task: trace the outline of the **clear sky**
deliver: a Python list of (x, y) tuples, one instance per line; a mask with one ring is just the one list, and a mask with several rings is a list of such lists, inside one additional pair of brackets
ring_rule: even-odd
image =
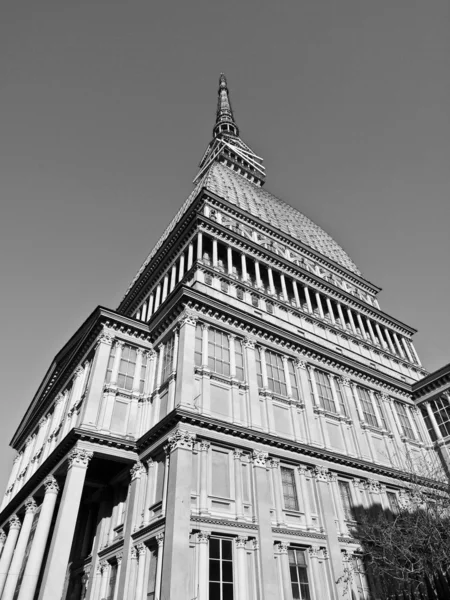
[(0, 22), (0, 312), (2, 388), (0, 430), (0, 487), (3, 494), (14, 453), (6, 447), (53, 357), (97, 304), (116, 308), (127, 286), (163, 230), (191, 190), (198, 163), (212, 133), (219, 73), (227, 74), (235, 116), (243, 138), (266, 161), (267, 188), (315, 220), (344, 247), (369, 280), (381, 286), (380, 305), (387, 312), (417, 328), (416, 344), (425, 366), (431, 370), (450, 362), (449, 276), (450, 172), (450, 3), (446, 0), (296, 0), (292, 2), (257, 0), (151, 2), (141, 0), (3, 1)]

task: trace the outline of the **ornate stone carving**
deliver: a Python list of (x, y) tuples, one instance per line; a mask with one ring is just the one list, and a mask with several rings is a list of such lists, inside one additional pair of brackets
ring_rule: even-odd
[(139, 557), (145, 555), (146, 551), (146, 545), (143, 543), (139, 543), (135, 546), (136, 548), (136, 550)]
[(189, 431), (181, 429), (177, 429), (173, 434), (169, 436), (168, 440), (170, 453), (175, 450), (181, 448), (192, 450), (196, 435)]
[(159, 532), (155, 537), (156, 540), (159, 548), (161, 548), (164, 542), (164, 534), (163, 532)]
[(380, 486), (379, 482), (373, 479), (368, 479), (365, 483), (365, 487), (370, 493), (374, 493), (379, 494), (381, 490), (380, 491)]
[(278, 469), (280, 466), (280, 460), (275, 458), (270, 458), (267, 462), (268, 466), (272, 467), (270, 468)]
[(198, 543), (208, 543), (210, 537), (210, 533), (206, 531), (201, 530), (197, 532), (197, 539)]
[(259, 549), (259, 541), (255, 538), (254, 537), (251, 541), (252, 546), (255, 551)]
[(268, 453), (264, 451), (260, 450), (253, 450), (252, 456), (253, 458), (253, 462), (254, 466), (262, 467), (266, 467), (266, 463), (268, 458)]
[(36, 509), (37, 509), (37, 505), (34, 499), (35, 498), (29, 497), (25, 502), (25, 512), (28, 513), (35, 513)]
[(130, 550), (130, 558), (133, 560), (137, 560), (138, 558), (138, 556), (136, 546), (132, 546)]
[(329, 472), (327, 468), (319, 465), (314, 468), (314, 475), (317, 481), (327, 482), (328, 484), (329, 480)]
[(157, 353), (152, 349), (146, 353), (148, 360), (152, 361), (156, 359), (157, 355)]
[(16, 514), (13, 514), (10, 518), (8, 522), (9, 522), (10, 529), (20, 529), (21, 525), (21, 522), (19, 518)]
[(306, 465), (299, 465), (297, 468), (300, 475), (302, 475), (306, 477), (310, 477), (312, 474), (311, 472)]
[(120, 552), (116, 554), (115, 557), (118, 565), (120, 565), (123, 559), (123, 552)]
[(75, 466), (87, 468), (90, 461), (93, 456), (93, 452), (80, 448), (74, 448), (69, 452), (68, 457), (69, 468)]
[(381, 392), (381, 397), (382, 401), (384, 401), (389, 402), (390, 400), (390, 399), (389, 395), (385, 392)]
[(45, 493), (56, 493), (56, 495), (59, 491), (59, 487), (57, 482), (54, 476), (50, 475), (46, 477), (44, 481)]
[(255, 349), (255, 347), (256, 343), (254, 339), (249, 337), (245, 337), (247, 338), (244, 338), (242, 343), (245, 348), (254, 349)]
[(75, 369), (74, 374), (75, 377), (78, 378), (82, 377), (84, 374), (84, 368), (80, 365)]
[(279, 542), (276, 546), (279, 553), (280, 554), (287, 554), (288, 552), (288, 543), (284, 542)]
[(296, 367), (300, 369), (306, 369), (307, 365), (307, 363), (303, 358), (299, 358), (294, 361), (295, 368)]
[(235, 542), (236, 548), (245, 548), (248, 540), (248, 537), (244, 536), (238, 536), (235, 538)]
[(349, 377), (346, 375), (344, 374), (340, 376), (340, 380), (343, 386), (349, 387), (351, 386), (351, 382)]
[(315, 545), (310, 547), (309, 546), (308, 551), (311, 559), (312, 558), (318, 558), (319, 556), (320, 547)]
[(115, 336), (112, 332), (106, 329), (105, 328), (98, 338), (97, 341), (96, 345), (98, 345), (101, 343), (103, 343), (111, 346), (114, 338)]
[(361, 491), (365, 489), (366, 485), (366, 481), (362, 480), (358, 478), (354, 478), (352, 481), (353, 486), (357, 489), (361, 490)]
[(210, 442), (205, 440), (201, 440), (199, 444), (199, 450), (207, 452), (210, 448), (211, 444)]
[(132, 481), (136, 479), (141, 477), (142, 474), (145, 473), (145, 468), (143, 464), (139, 461), (137, 461), (130, 470), (131, 480)]
[(185, 309), (181, 314), (179, 318), (179, 323), (182, 325), (186, 325), (186, 324), (195, 326), (197, 324), (198, 318), (197, 314), (192, 311)]
[(234, 449), (233, 452), (233, 458), (237, 460), (240, 460), (242, 457), (244, 453), (243, 454), (243, 450), (239, 449)]

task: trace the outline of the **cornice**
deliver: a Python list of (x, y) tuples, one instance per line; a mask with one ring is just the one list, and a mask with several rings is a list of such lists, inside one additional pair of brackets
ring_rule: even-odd
[(166, 520), (165, 515), (156, 519), (147, 525), (135, 530), (131, 535), (133, 542), (135, 542), (146, 537), (149, 534), (159, 529), (165, 525)]
[(450, 388), (450, 363), (433, 372), (430, 373), (420, 380), (414, 383), (412, 387), (413, 395), (413, 399), (419, 402), (427, 396), (433, 396), (436, 391), (436, 395), (445, 391), (445, 388)]
[(327, 535), (321, 533), (286, 527), (272, 527), (272, 532), (276, 534), (284, 535), (289, 536), (297, 536), (307, 538), (318, 539), (326, 541), (327, 539)]
[(252, 531), (258, 530), (258, 525), (251, 523), (217, 517), (211, 517), (196, 515), (191, 514), (190, 521), (192, 523), (201, 523), (211, 525), (217, 525), (222, 526), (242, 529), (246, 529)]

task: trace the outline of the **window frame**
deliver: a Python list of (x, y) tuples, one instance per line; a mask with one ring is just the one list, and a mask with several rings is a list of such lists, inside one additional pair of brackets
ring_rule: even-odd
[[(312, 600), (312, 591), (311, 578), (308, 573), (309, 569), (309, 563), (307, 555), (307, 549), (295, 547), (296, 546), (288, 546), (288, 558), (290, 577), (291, 592), (293, 598), (296, 591), (294, 586), (297, 586), (299, 600)], [(303, 562), (298, 562), (298, 554), (303, 553)], [(296, 581), (292, 581), (294, 571), (296, 576)], [(302, 576), (300, 576), (299, 568), (302, 572)], [(290, 559), (294, 557), (294, 562)], [(304, 592), (306, 588), (306, 595)]]
[[(209, 538), (208, 551), (208, 593), (210, 600), (223, 600), (224, 596), (224, 592), (223, 585), (227, 584), (232, 586), (232, 590), (231, 595), (233, 600), (236, 598), (235, 571), (235, 558), (233, 538), (216, 535), (214, 535)], [(219, 580), (215, 579), (211, 580), (211, 565), (212, 561), (219, 562), (219, 571), (220, 573)], [(231, 575), (231, 582), (227, 581), (224, 581), (224, 567), (223, 563), (231, 563), (231, 567), (230, 571)], [(212, 555), (212, 544), (210, 543), (214, 540), (219, 540), (219, 559)], [(229, 543), (231, 559), (223, 558), (224, 553), (223, 548), (224, 542)], [(215, 592), (211, 595), (211, 584), (219, 584), (219, 595)]]

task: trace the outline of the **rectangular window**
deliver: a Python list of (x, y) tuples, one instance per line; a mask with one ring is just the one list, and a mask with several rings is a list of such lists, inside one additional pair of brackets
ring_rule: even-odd
[(350, 487), (350, 483), (347, 481), (338, 480), (338, 484), (341, 501), (345, 519), (348, 520), (354, 520), (354, 513)]
[(230, 484), (229, 461), (229, 453), (215, 450), (212, 450), (212, 481), (212, 495), (226, 498), (230, 498)]
[(339, 378), (335, 378), (335, 386), (337, 394), (341, 412), (343, 415), (347, 416), (348, 414), (346, 406), (345, 397), (345, 392), (343, 388), (343, 384)]
[(264, 350), (260, 348), (258, 348), (255, 353), (256, 363), (257, 380), (258, 386), (259, 388), (263, 388), (262, 368), (261, 353), (265, 351)]
[(208, 366), (213, 372), (227, 376), (230, 376), (230, 361), (229, 338), (227, 334), (213, 328), (210, 328), (208, 332)]
[(289, 548), (288, 554), (291, 582), (293, 600), (311, 600), (310, 591), (306, 560), (305, 551)]
[(370, 592), (368, 582), (364, 565), (363, 558), (360, 556), (353, 555), (352, 560), (352, 567), (354, 578), (355, 583), (357, 591), (357, 597), (361, 600), (365, 600), (370, 598)]
[(415, 423), (419, 439), (422, 442), (424, 442), (421, 425), (420, 420), (420, 413), (416, 410), (411, 409), (410, 413), (414, 422)]
[(163, 352), (162, 365), (161, 384), (165, 383), (169, 377), (173, 370), (174, 346), (175, 337), (172, 335), (165, 343)]
[(283, 492), (284, 503), (285, 509), (298, 511), (299, 509), (298, 499), (296, 487), (295, 476), (294, 470), (289, 468), (281, 467), (282, 488)]
[(318, 370), (314, 370), (314, 373), (310, 374), (310, 378), (315, 377), (316, 384), (317, 390), (319, 397), (320, 406), (325, 410), (329, 412), (336, 413), (336, 408), (333, 396), (329, 375), (326, 373)]
[(128, 404), (128, 400), (120, 400), (117, 397), (114, 403), (113, 411), (111, 419), (110, 430), (114, 432), (121, 433), (125, 433), (127, 424)]
[(297, 380), (295, 370), (294, 362), (290, 359), (288, 361), (288, 369), (291, 386), (292, 392), (292, 397), (297, 400), (301, 399), (300, 398), (298, 388)]
[(448, 398), (446, 396), (442, 396), (430, 403), (432, 409), (439, 427), (442, 436), (446, 437), (450, 435), (450, 406)]
[(389, 508), (392, 513), (397, 514), (399, 511), (399, 506), (397, 496), (395, 492), (391, 491), (386, 491)]
[(400, 422), (402, 428), (402, 432), (404, 436), (410, 439), (415, 439), (415, 435), (410, 423), (407, 412), (408, 408), (405, 404), (396, 401), (394, 402)]
[(380, 415), (382, 423), (382, 427), (387, 430), (388, 429), (387, 424), (385, 417), (384, 411), (383, 404), (381, 397), (379, 394), (375, 394), (375, 398)]
[(236, 374), (236, 378), (240, 381), (244, 381), (244, 361), (242, 341), (236, 338), (234, 341), (235, 352)]
[(129, 346), (124, 345), (122, 349), (122, 353), (119, 366), (118, 379), (117, 383), (118, 387), (128, 390), (132, 390), (133, 386), (133, 381), (136, 364), (136, 360), (137, 354), (136, 349)]
[(287, 389), (284, 368), (282, 358), (280, 355), (268, 350), (265, 353), (268, 384), (269, 389), (276, 394), (287, 396)]
[(210, 600), (234, 600), (233, 572), (233, 555), (232, 540), (220, 538), (212, 537), (209, 542), (209, 596)]
[(195, 365), (199, 367), (202, 366), (202, 352), (203, 338), (202, 334), (203, 330), (201, 325), (197, 323), (195, 333)]
[(362, 407), (364, 419), (368, 424), (377, 427), (379, 426), (375, 411), (373, 406), (371, 397), (369, 392), (367, 389), (357, 386), (357, 391)]

